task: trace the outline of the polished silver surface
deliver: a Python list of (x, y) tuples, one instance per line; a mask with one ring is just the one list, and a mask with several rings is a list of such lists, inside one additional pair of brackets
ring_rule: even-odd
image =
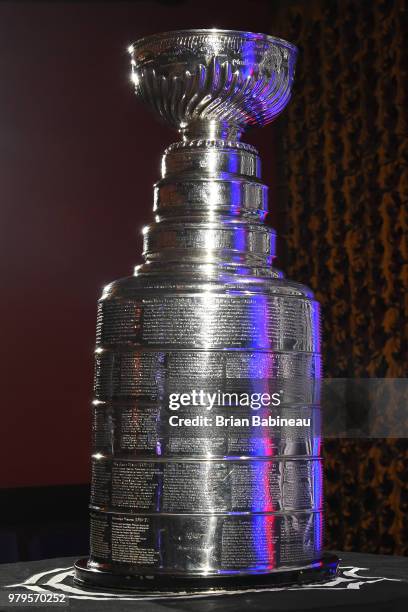
[(156, 574), (187, 575), (200, 575), (204, 577), (216, 573), (224, 575), (231, 574), (247, 575), (267, 573), (295, 567), (299, 569), (306, 568), (321, 559), (322, 512), (297, 512), (268, 514), (236, 515), (205, 513), (185, 514), (115, 514), (91, 511), (91, 540), (93, 544), (93, 554), (87, 566), (96, 570), (121, 572), (126, 576), (141, 574), (149, 576)]
[[(261, 181), (261, 166), (257, 150), (239, 140), (246, 127), (266, 125), (280, 113), (289, 100), (296, 56), (294, 45), (263, 34), (214, 30), (191, 30), (150, 36), (131, 45), (132, 76), (138, 96), (165, 121), (179, 130), (182, 139), (168, 147), (162, 159), (161, 177), (154, 187), (154, 221), (144, 229), (144, 263), (136, 267), (134, 276), (111, 283), (103, 291), (98, 312), (93, 437), (90, 568), (123, 576), (166, 574), (189, 576), (272, 573), (289, 568), (311, 568), (322, 558), (322, 464), (320, 454), (319, 382), (321, 377), (319, 308), (309, 288), (288, 280), (272, 265), (275, 254), (275, 232), (263, 223), (267, 209), (267, 188)], [(211, 412), (191, 406), (174, 413), (169, 408), (169, 394), (188, 392), (193, 389), (279, 392), (282, 399), (279, 410), (280, 417), (310, 419), (310, 427), (295, 428), (280, 424), (260, 427), (244, 424), (254, 413), (251, 407), (216, 405)], [(198, 415), (234, 416), (237, 424), (218, 427), (202, 425), (175, 427), (170, 424), (171, 415), (192, 419)], [(259, 416), (277, 415), (276, 410), (261, 408)]]
[[(322, 498), (321, 493), (322, 471), (321, 460), (317, 458), (293, 458), (270, 460), (258, 457), (200, 461), (196, 459), (156, 459), (112, 458), (108, 456), (98, 456), (93, 458), (92, 475), (91, 508), (105, 512), (194, 513), (198, 512), (225, 513), (239, 512), (266, 513), (293, 510), (322, 510)], [(262, 475), (262, 486), (260, 486), (260, 475)], [(200, 483), (199, 487), (191, 485)]]
[[(295, 46), (281, 39), (261, 34), (214, 29), (210, 30), (189, 30), (164, 33), (139, 40), (129, 48), (132, 58), (132, 73), (137, 93), (168, 123), (181, 129), (187, 138), (195, 137), (236, 139), (237, 135), (248, 126), (255, 125), (262, 126), (272, 121), (285, 108), (290, 96), (297, 51)], [(202, 121), (208, 121), (213, 126), (203, 125)]]

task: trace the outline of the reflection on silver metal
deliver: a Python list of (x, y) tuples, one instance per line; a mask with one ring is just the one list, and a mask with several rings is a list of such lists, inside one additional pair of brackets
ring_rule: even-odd
[[(275, 232), (263, 223), (267, 209), (267, 187), (260, 181), (260, 159), (255, 149), (239, 140), (246, 127), (267, 124), (281, 112), (289, 100), (297, 49), (283, 40), (260, 34), (217, 30), (189, 30), (142, 38), (129, 48), (136, 94), (166, 122), (179, 130), (183, 139), (167, 148), (162, 160), (162, 176), (154, 188), (155, 221), (144, 230), (144, 263), (136, 267), (134, 276), (111, 283), (103, 292), (98, 315), (94, 413), (94, 445), (91, 504), (91, 554), (86, 577), (78, 565), (78, 580), (89, 580), (89, 570), (125, 578), (166, 576), (197, 577), (269, 574), (320, 567), (322, 556), (322, 477), (318, 385), (321, 374), (319, 343), (319, 309), (309, 288), (283, 278), (283, 274), (271, 265), (275, 254)], [(263, 380), (285, 389), (280, 413), (311, 416), (312, 428), (295, 435), (287, 429), (180, 428), (171, 426), (163, 389), (224, 388), (233, 381)]]
[(262, 126), (272, 121), (283, 109), (289, 101), (297, 52), (296, 47), (283, 40), (262, 34), (243, 32), (215, 30), (188, 30), (160, 34), (139, 40), (129, 48), (132, 59), (132, 75), (137, 94), (169, 124), (181, 130), (187, 141), (193, 138), (237, 140), (239, 134), (248, 126)]

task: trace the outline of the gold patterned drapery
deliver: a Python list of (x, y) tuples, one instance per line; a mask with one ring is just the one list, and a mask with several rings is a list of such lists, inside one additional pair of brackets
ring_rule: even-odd
[[(274, 32), (298, 45), (300, 50), (292, 102), (288, 108), (283, 131), (286, 175), (286, 271), (289, 277), (311, 285), (322, 306), (324, 370), (327, 377), (407, 377), (408, 275), (407, 213), (408, 189), (408, 10), (405, 0), (313, 0), (306, 2), (296, 2), (283, 9)], [(408, 555), (408, 445), (405, 439), (328, 441), (325, 446), (327, 521), (327, 546), (332, 548)]]

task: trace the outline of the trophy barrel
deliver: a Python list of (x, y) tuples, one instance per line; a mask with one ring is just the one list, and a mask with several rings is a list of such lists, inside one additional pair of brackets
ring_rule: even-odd
[[(179, 113), (184, 140), (168, 147), (162, 161), (162, 175), (154, 189), (155, 221), (144, 230), (144, 263), (136, 268), (134, 276), (108, 284), (99, 303), (97, 331), (91, 497), (91, 558), (76, 563), (76, 580), (82, 584), (153, 591), (198, 590), (215, 587), (254, 586), (320, 580), (336, 574), (337, 558), (323, 553), (323, 497), (319, 392), (321, 373), (319, 306), (308, 288), (287, 279), (272, 265), (275, 254), (275, 232), (263, 223), (267, 208), (267, 188), (260, 180), (260, 159), (254, 148), (239, 141), (238, 102), (235, 98), (233, 127), (210, 116), (194, 116), (194, 130), (185, 110)], [(279, 413), (288, 421), (259, 428), (252, 423), (253, 407), (238, 405), (199, 410), (195, 405), (172, 411), (168, 398), (194, 389), (255, 391), (270, 390), (280, 393)], [(169, 80), (173, 64), (179, 76), (186, 75), (182, 51), (170, 65), (168, 35), (144, 44), (142, 68), (138, 78), (154, 95), (153, 77), (161, 83), (157, 99), (163, 100), (166, 89), (155, 62), (165, 52), (165, 76)], [(292, 64), (288, 43), (266, 37), (272, 57), (281, 71)], [(300, 416), (310, 422), (308, 427), (293, 428), (286, 423)], [(230, 33), (231, 41), (259, 35)], [(173, 425), (180, 417), (189, 420), (190, 425)], [(216, 416), (228, 424), (216, 427)], [(260, 419), (269, 412), (262, 409), (256, 412)], [(217, 63), (207, 56), (199, 62)], [(173, 119), (175, 113), (160, 102)], [(212, 422), (193, 420), (199, 416)]]

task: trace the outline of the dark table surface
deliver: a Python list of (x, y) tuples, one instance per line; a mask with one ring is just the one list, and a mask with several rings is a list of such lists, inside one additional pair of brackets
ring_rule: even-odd
[[(349, 611), (358, 610), (408, 612), (408, 558), (354, 553), (337, 553), (341, 559), (339, 576), (331, 581), (321, 584), (274, 588), (253, 591), (187, 596), (163, 596), (149, 597), (128, 593), (108, 592), (101, 590), (85, 590), (72, 583), (72, 564), (76, 559), (71, 557), (30, 562), (0, 565), (0, 612), (48, 609), (58, 611), (97, 612), (127, 612), (134, 609), (143, 612), (248, 612), (320, 610), (343, 609)], [(9, 604), (8, 595), (15, 594), (57, 593), (66, 595), (66, 603), (57, 605), (42, 604), (40, 608), (28, 603)]]

